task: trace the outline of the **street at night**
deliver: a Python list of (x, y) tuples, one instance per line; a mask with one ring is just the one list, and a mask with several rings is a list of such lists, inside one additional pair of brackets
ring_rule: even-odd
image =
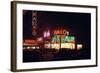
[(43, 11), (39, 11), (23, 10), (23, 62), (33, 62), (48, 61), (52, 61), (69, 60), (74, 60), (87, 59), (91, 59), (91, 14), (89, 13), (81, 13), (63, 12), (59, 12)]

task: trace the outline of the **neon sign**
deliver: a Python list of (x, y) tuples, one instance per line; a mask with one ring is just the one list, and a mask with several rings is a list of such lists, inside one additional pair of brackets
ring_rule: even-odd
[(69, 35), (69, 32), (65, 30), (54, 30), (53, 34), (57, 35), (66, 34), (64, 35)]
[(71, 49), (75, 49), (75, 43), (61, 43), (61, 48)]
[(54, 35), (56, 36), (52, 37), (52, 42), (60, 42), (60, 36), (56, 35), (58, 36)]
[(75, 42), (75, 37), (73, 36), (65, 36), (64, 40), (68, 42)]
[(66, 36), (62, 35), (64, 36), (60, 35), (56, 35), (52, 37), (52, 42), (60, 42), (60, 39), (62, 43), (67, 42), (75, 42), (75, 37), (73, 36)]
[(34, 40), (24, 40), (24, 43), (29, 44), (33, 44), (37, 42)]
[(43, 34), (44, 38), (49, 37), (50, 37), (50, 31), (48, 30), (49, 31), (45, 31)]

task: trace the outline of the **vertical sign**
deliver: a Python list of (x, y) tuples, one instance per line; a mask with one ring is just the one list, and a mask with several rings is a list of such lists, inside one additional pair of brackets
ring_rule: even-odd
[(37, 32), (36, 33), (37, 27), (37, 12), (33, 11), (32, 14), (32, 35), (35, 36), (36, 36)]

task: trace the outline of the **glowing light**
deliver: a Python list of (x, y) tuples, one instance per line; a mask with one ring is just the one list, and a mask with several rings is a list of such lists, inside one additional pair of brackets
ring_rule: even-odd
[(44, 39), (46, 36), (46, 32), (44, 32)]
[(25, 42), (23, 43), (28, 44), (32, 44), (36, 43), (35, 40), (25, 40)]
[(75, 42), (75, 37), (73, 36), (65, 36), (64, 40), (68, 42)]
[(58, 36), (54, 35), (56, 36), (52, 37), (52, 42), (60, 42), (60, 36), (56, 35)]
[(49, 37), (50, 37), (50, 31), (49, 30), (45, 32), (44, 33), (44, 38)]
[(61, 43), (61, 48), (71, 49), (75, 49), (75, 43)]
[(55, 29), (54, 34), (60, 34), (60, 31), (58, 30), (56, 30)]
[(50, 48), (50, 44), (45, 44), (45, 46), (44, 44), (45, 48)]
[(35, 49), (35, 47), (32, 47), (32, 49)]
[(69, 32), (67, 30), (66, 34), (69, 35)]
[(42, 41), (43, 40), (41, 36), (40, 38), (37, 38), (37, 41)]
[(36, 33), (37, 25), (37, 13), (33, 11), (32, 14), (32, 35), (35, 36), (36, 36), (37, 32)]
[(63, 29), (64, 30), (56, 30), (55, 29), (54, 34), (59, 35), (60, 34), (64, 34), (69, 35), (69, 32)]
[(60, 44), (54, 43), (55, 44), (51, 44), (51, 47), (55, 49), (59, 49), (58, 50), (60, 49)]
[(47, 37), (51, 36), (50, 35), (50, 31), (48, 29), (47, 33)]
[(61, 38), (61, 43), (64, 43), (65, 41), (64, 37), (66, 36), (62, 35)]
[(27, 47), (27, 49), (30, 49), (30, 47)]
[(39, 49), (39, 47), (35, 47), (38, 49)]
[(56, 36), (52, 37), (52, 42), (55, 42), (56, 40)]
[(83, 45), (81, 44), (77, 44), (77, 50), (79, 50), (83, 48)]

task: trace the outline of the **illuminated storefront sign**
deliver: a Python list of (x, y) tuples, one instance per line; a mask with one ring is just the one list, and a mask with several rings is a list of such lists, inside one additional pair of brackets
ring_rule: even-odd
[(34, 40), (24, 40), (24, 43), (27, 44), (35, 44), (37, 42)]
[(77, 50), (79, 50), (83, 48), (83, 45), (81, 44), (77, 44)]
[(52, 42), (60, 42), (60, 36), (58, 35), (56, 35), (52, 37)]
[(75, 37), (73, 36), (65, 36), (64, 40), (68, 42), (75, 42)]
[(61, 39), (61, 43), (68, 42), (75, 42), (75, 37), (74, 36), (70, 36), (60, 35), (62, 36), (58, 35), (56, 35), (52, 37), (52, 42), (60, 42)]
[[(58, 49), (59, 51), (60, 48), (71, 49), (75, 49), (75, 43), (60, 43), (62, 44), (58, 43), (53, 43), (55, 44), (51, 44), (51, 48)], [(60, 46), (61, 44), (61, 48)]]
[(37, 12), (34, 12), (33, 10), (32, 15), (32, 35), (35, 36), (37, 35), (37, 31), (36, 33), (37, 29)]
[(75, 43), (61, 43), (61, 48), (71, 49), (75, 49)]
[(54, 30), (53, 34), (57, 35), (66, 34), (64, 35), (69, 35), (69, 32), (65, 30)]
[[(35, 40), (27, 39), (29, 40), (24, 40), (24, 45), (30, 45), (33, 47), (29, 47), (33, 49), (34, 49), (38, 47), (38, 48), (42, 47), (45, 48), (58, 49), (58, 50), (63, 48), (68, 49), (72, 49), (72, 50), (76, 48), (77, 49), (79, 50), (83, 48), (83, 45), (81, 44), (76, 44), (75, 40), (75, 36), (73, 36), (69, 35), (69, 32), (65, 30), (55, 30), (53, 35), (51, 37), (50, 34), (50, 30), (48, 30), (43, 33), (43, 37), (39, 37)], [(49, 40), (45, 38), (47, 38), (50, 37), (50, 39)]]
[(58, 49), (59, 51), (60, 47), (60, 44), (58, 43), (53, 43), (55, 44), (51, 44), (51, 48)]

